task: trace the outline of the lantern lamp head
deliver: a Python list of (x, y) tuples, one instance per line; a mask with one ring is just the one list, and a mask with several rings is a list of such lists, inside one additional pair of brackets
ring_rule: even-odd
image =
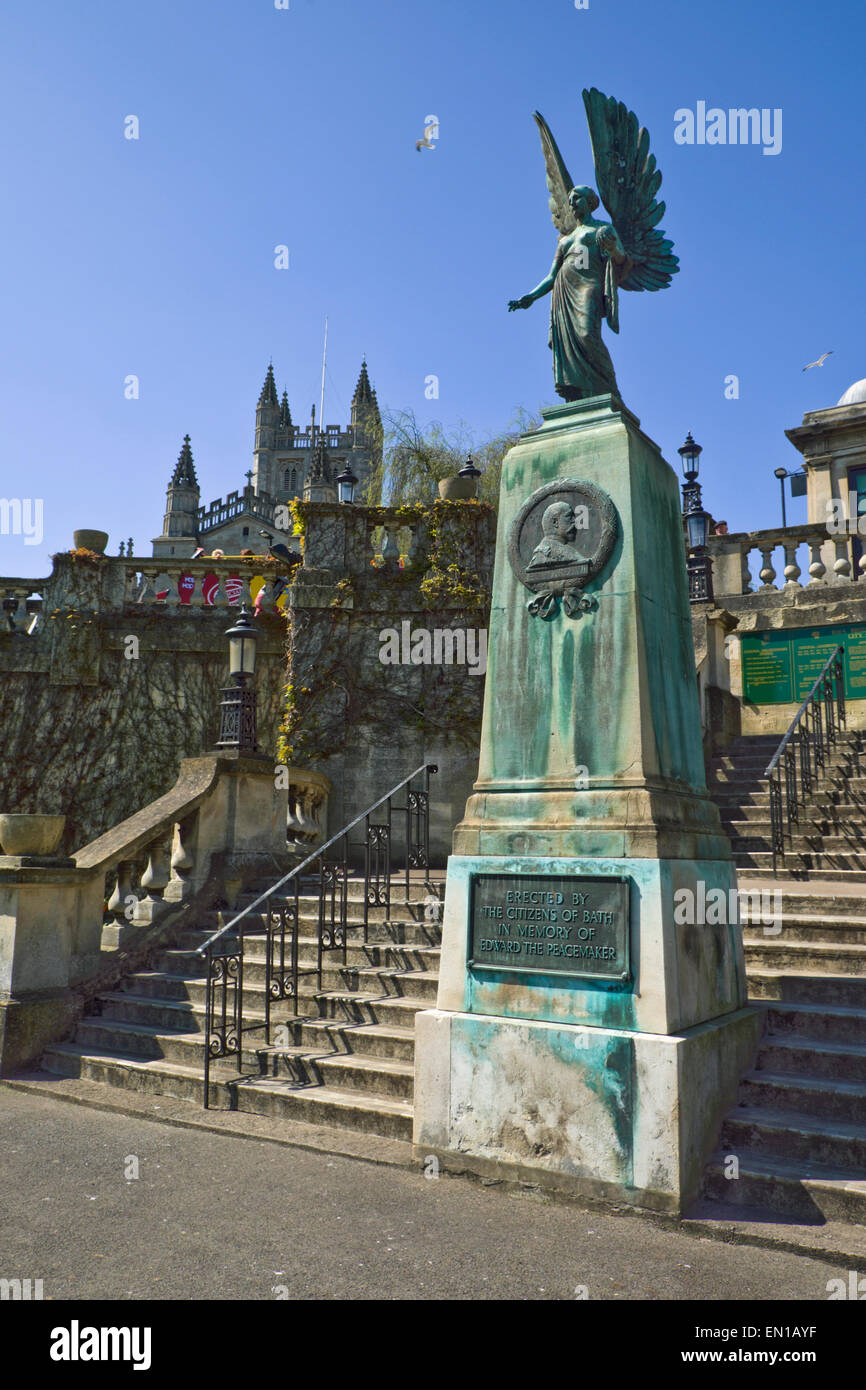
[(246, 680), (254, 675), (256, 658), (256, 645), (259, 634), (252, 621), (248, 611), (245, 606), (239, 615), (235, 625), (226, 631), (229, 642), (229, 655), (230, 675), (240, 684), (244, 684)]
[(694, 441), (690, 430), (683, 445), (678, 449), (681, 459), (683, 472), (687, 481), (692, 481), (698, 476), (699, 468), (699, 459), (702, 452), (702, 447)]
[(351, 470), (351, 466), (347, 463), (341, 473), (337, 476), (336, 481), (338, 488), (338, 495), (340, 503), (351, 504), (354, 500), (354, 494), (358, 479)]

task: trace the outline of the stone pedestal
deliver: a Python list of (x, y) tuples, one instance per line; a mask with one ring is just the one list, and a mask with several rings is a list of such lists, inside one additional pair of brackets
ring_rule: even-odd
[[(623, 405), (609, 395), (546, 410), (542, 428), (522, 437), (503, 464), (479, 773), (449, 859), (437, 1009), (417, 1015), (415, 1139), (419, 1154), (436, 1153), (449, 1165), (501, 1171), (659, 1209), (679, 1211), (695, 1193), (701, 1169), (757, 1042), (757, 1015), (748, 1007), (730, 847), (706, 788), (677, 476)], [(612, 546), (593, 548), (591, 514), (584, 550), (607, 559), (585, 567), (570, 595), (554, 562), (533, 569), (526, 559), (580, 552), (580, 530), (560, 542), (548, 520), (536, 522), (520, 561), (521, 526), (539, 492), (538, 516), (561, 495), (573, 503), (581, 488), (605, 516), (615, 515)], [(504, 876), (498, 907), (488, 909), (485, 931), (502, 942), (501, 957), (477, 951), (479, 919), (472, 892), (491, 874)], [(582, 883), (623, 880), (623, 908), (616, 928), (594, 908), (592, 893), (578, 915)], [(508, 899), (506, 887), (536, 892), (546, 879), (558, 888), (544, 908), (514, 906), (546, 896)], [(726, 896), (719, 925), (703, 923), (700, 908), (714, 888)]]
[(0, 1074), (7, 1074), (36, 1060), (46, 1046), (64, 1033), (74, 1018), (75, 1002), (69, 985), (91, 973), (99, 959), (99, 929), (93, 930), (90, 923), (101, 921), (102, 889), (88, 874), (73, 867), (31, 867), (20, 856), (0, 856)]

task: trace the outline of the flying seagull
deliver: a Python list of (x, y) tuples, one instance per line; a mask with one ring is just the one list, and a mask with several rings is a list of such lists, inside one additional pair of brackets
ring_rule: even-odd
[(435, 149), (435, 145), (431, 137), (436, 129), (436, 123), (434, 122), (425, 126), (424, 131), (424, 138), (415, 142), (416, 151), (420, 151), (423, 148)]
[(819, 366), (823, 366), (824, 362), (829, 355), (832, 355), (832, 349), (830, 351), (823, 353), (817, 360), (806, 365), (802, 370), (806, 371), (813, 367)]

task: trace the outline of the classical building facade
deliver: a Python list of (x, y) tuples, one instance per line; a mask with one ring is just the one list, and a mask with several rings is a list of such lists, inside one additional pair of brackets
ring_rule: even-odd
[(294, 425), (286, 391), (279, 399), (271, 363), (257, 404), (253, 462), (244, 488), (202, 506), (190, 437), (186, 435), (167, 490), (163, 532), (152, 541), (155, 558), (189, 558), (199, 546), (229, 554), (262, 549), (261, 530), (279, 531), (277, 508), (297, 498), (316, 501), (336, 501), (335, 478), (347, 464), (358, 479), (357, 498), (364, 501), (371, 471), (381, 457), (382, 424), (376, 396), (364, 360), (352, 399), (350, 419), (346, 426), (317, 424), (314, 405), (308, 426)]
[(802, 456), (808, 507), (806, 523), (709, 537), (707, 548), (711, 569), (713, 598), (692, 608), (698, 672), (708, 752), (738, 735), (785, 734), (821, 669), (838, 645), (843, 646), (848, 729), (866, 730), (866, 393), (866, 379), (854, 383), (834, 406), (806, 413), (801, 424), (785, 431), (788, 439)]

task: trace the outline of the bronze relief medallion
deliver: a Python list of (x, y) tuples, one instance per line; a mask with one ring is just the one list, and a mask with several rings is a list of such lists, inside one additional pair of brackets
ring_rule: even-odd
[(535, 596), (526, 603), (530, 614), (547, 619), (556, 616), (560, 601), (567, 615), (574, 618), (594, 607), (594, 601), (583, 592), (585, 586), (601, 572), (611, 555), (618, 531), (618, 517), (611, 498), (593, 483), (565, 477), (545, 485), (531, 494), (513, 521), (508, 542), (508, 559), (517, 577)]

